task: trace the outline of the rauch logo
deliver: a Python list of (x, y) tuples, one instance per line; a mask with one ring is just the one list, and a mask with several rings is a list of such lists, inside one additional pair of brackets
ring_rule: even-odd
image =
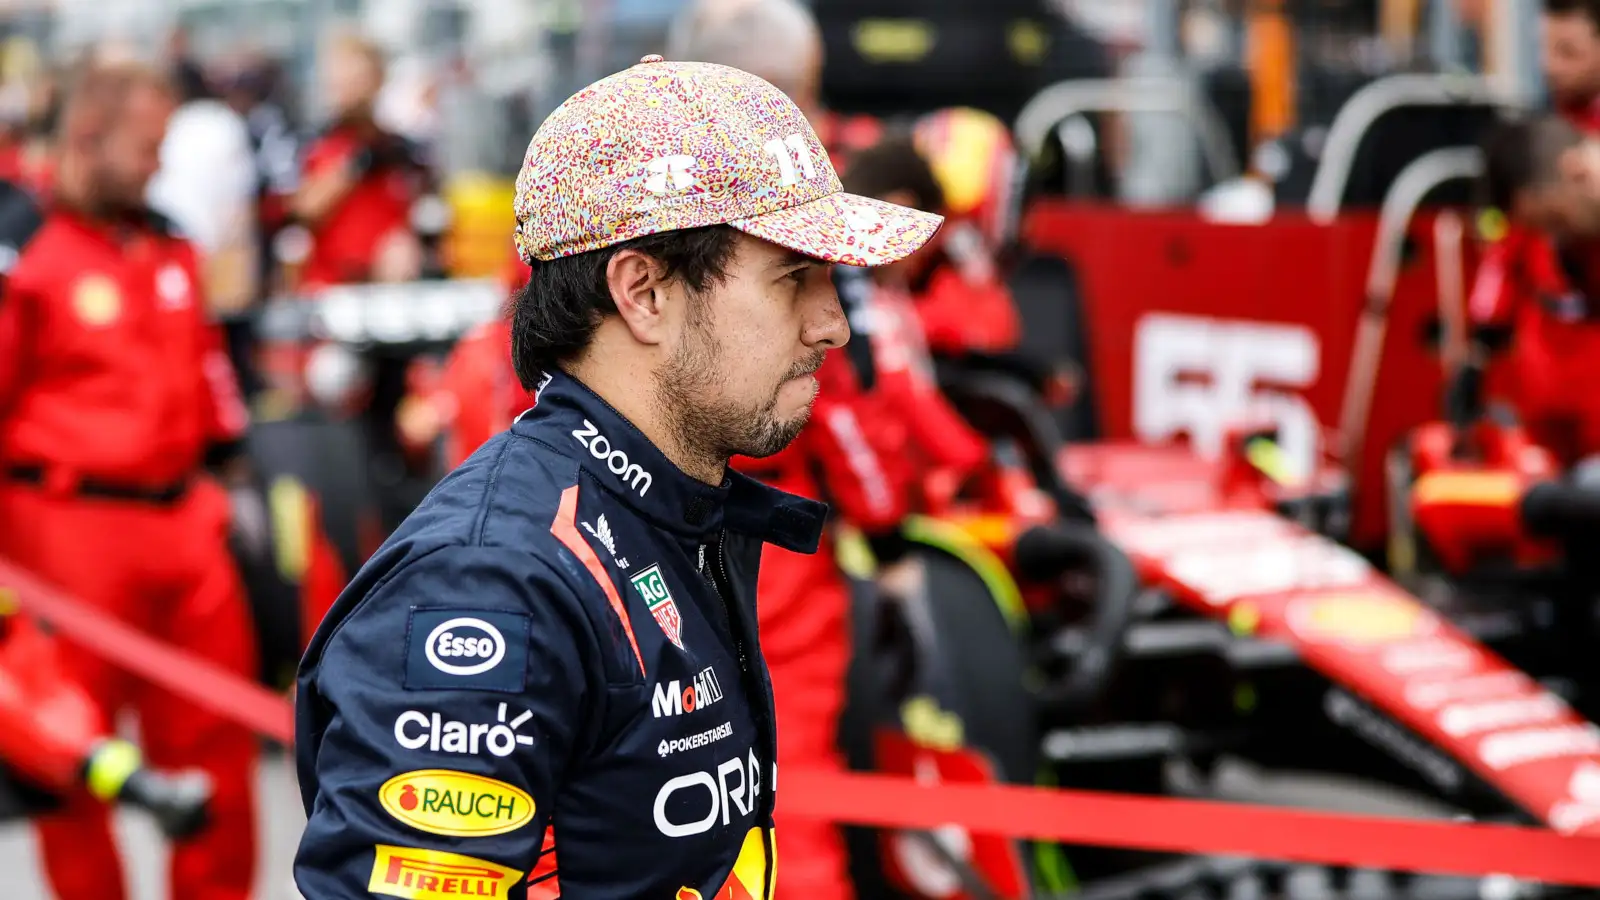
[(430, 769), (404, 773), (388, 780), (379, 790), (380, 803), (391, 816), (421, 831), (438, 835), (465, 837), (491, 836), (513, 831), (529, 823), (533, 817), (536, 805), (530, 795), (513, 786), (491, 778), (450, 770)]

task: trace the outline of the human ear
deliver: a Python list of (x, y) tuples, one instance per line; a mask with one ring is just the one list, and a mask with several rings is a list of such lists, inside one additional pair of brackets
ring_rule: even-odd
[(607, 262), (606, 279), (611, 298), (622, 322), (639, 342), (647, 344), (660, 344), (666, 337), (666, 326), (664, 314), (667, 283), (662, 266), (658, 260), (637, 250), (627, 249), (618, 252)]

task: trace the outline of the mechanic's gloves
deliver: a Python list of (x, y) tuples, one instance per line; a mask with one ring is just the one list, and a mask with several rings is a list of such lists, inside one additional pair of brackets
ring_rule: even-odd
[(133, 745), (121, 739), (108, 739), (97, 746), (84, 763), (83, 782), (90, 794), (105, 802), (120, 802), (143, 809), (152, 816), (167, 838), (176, 839), (192, 836), (204, 828), (208, 820), (208, 805), (213, 790), (208, 776), (197, 770), (178, 773), (162, 772), (145, 767), (140, 751)]

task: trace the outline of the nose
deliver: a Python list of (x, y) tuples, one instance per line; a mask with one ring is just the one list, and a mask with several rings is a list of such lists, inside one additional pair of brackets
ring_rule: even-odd
[(830, 278), (825, 290), (817, 293), (822, 295), (812, 308), (807, 318), (803, 338), (805, 345), (815, 349), (834, 349), (844, 346), (850, 338), (850, 327)]

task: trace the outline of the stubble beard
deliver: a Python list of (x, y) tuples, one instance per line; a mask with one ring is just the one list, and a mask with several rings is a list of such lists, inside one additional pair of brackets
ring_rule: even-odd
[(720, 344), (707, 328), (693, 326), (694, 338), (684, 344), (656, 375), (656, 402), (678, 445), (689, 456), (722, 465), (733, 456), (760, 458), (774, 455), (794, 441), (809, 420), (814, 395), (801, 412), (786, 419), (777, 415), (778, 394), (788, 379), (813, 372), (821, 364), (821, 357), (793, 366), (763, 404), (752, 410), (729, 399), (722, 387), (727, 383)]

